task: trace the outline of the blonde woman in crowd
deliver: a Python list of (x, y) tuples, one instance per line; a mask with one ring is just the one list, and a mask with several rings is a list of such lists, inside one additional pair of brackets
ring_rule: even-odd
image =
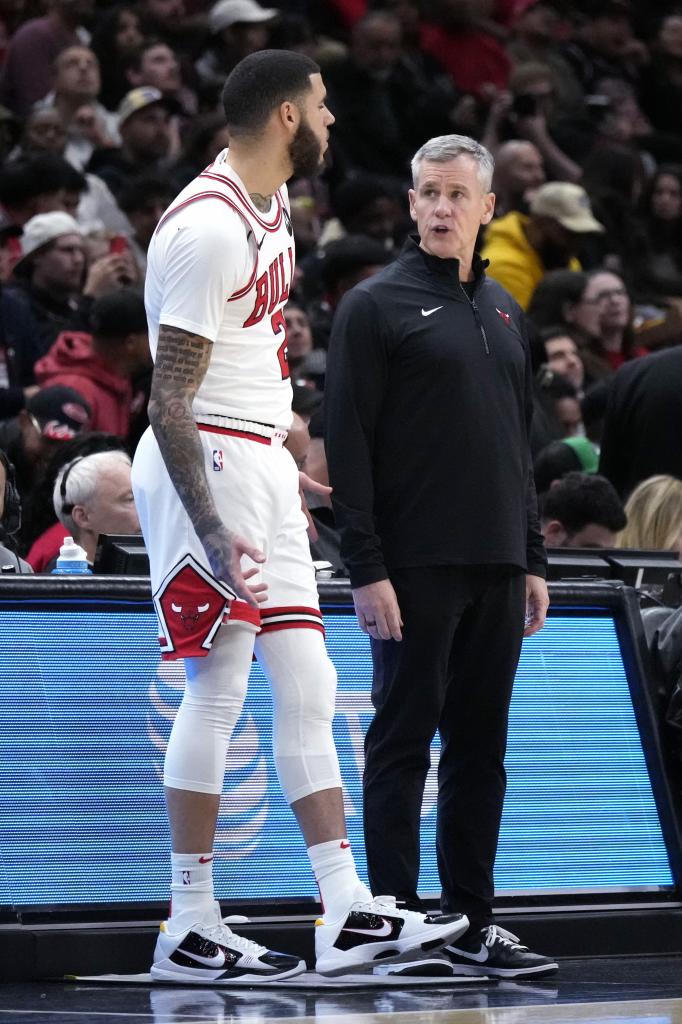
[(626, 504), (627, 526), (618, 536), (617, 546), (621, 548), (675, 550), (682, 558), (682, 481), (668, 475), (656, 475), (641, 482), (631, 494)]

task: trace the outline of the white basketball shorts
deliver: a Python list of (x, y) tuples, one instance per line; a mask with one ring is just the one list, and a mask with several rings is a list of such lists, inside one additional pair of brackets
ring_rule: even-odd
[[(258, 608), (236, 598), (227, 584), (215, 578), (197, 535), (171, 481), (151, 428), (144, 433), (135, 454), (132, 473), (133, 490), (150, 563), (152, 593), (159, 621), (162, 659), (206, 656), (221, 624), (238, 625), (258, 633), (294, 628), (312, 628), (324, 633), (307, 534), (307, 523), (300, 504), (297, 467), (289, 451), (281, 446), (287, 434), (275, 428), (217, 416), (202, 418), (198, 425), (203, 448), (206, 474), (219, 514), (228, 528), (263, 550), (267, 560), (248, 583), (267, 582), (268, 600)], [(241, 567), (244, 571), (255, 566), (244, 556)]]

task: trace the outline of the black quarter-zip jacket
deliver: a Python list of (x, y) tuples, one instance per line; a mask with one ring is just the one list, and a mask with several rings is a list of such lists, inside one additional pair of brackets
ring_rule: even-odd
[(532, 407), (530, 355), (522, 310), (510, 295), (484, 273), (484, 265), (478, 258), (474, 265), (475, 282), (471, 299), (460, 283), (458, 261), (427, 255), (411, 237), (394, 263), (347, 293), (338, 307), (332, 328), (325, 392), (326, 445), (335, 514), (342, 540), (341, 552), (354, 588), (389, 577), (391, 568), (444, 565), (507, 564), (544, 577), (546, 565), (528, 444)]

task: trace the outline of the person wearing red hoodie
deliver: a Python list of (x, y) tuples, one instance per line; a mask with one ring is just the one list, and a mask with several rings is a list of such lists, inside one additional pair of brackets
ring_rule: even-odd
[(92, 409), (91, 429), (108, 432), (124, 439), (129, 437), (132, 417), (139, 413), (145, 395), (134, 393), (133, 381), (151, 367), (144, 302), (140, 294), (132, 289), (123, 289), (103, 295), (93, 305), (91, 313), (92, 334), (64, 330), (43, 358), (35, 366), (36, 381), (42, 386), (60, 383), (75, 388), (86, 398)]

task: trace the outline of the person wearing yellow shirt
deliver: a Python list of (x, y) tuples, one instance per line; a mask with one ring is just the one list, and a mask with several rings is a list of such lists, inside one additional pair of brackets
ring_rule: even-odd
[(588, 195), (581, 186), (566, 182), (551, 182), (539, 187), (530, 203), (530, 216), (513, 211), (490, 223), (486, 231), (481, 257), (490, 261), (487, 273), (511, 293), (524, 310), (528, 307), (534, 290), (548, 271), (559, 269), (581, 270), (581, 265), (576, 256), (583, 235), (603, 232), (604, 228), (593, 215)]

